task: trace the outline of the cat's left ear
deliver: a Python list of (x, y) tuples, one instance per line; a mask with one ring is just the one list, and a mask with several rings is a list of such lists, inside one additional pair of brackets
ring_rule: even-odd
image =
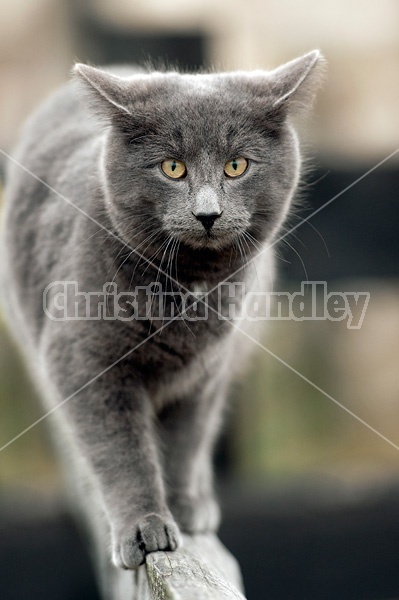
[(307, 110), (311, 105), (315, 95), (321, 83), (325, 62), (319, 50), (315, 50), (286, 64), (278, 68), (270, 73), (272, 93), (274, 97), (273, 108), (276, 108), (285, 106), (289, 109), (303, 109)]
[(267, 106), (268, 110), (283, 115), (300, 113), (308, 110), (321, 83), (325, 64), (324, 59), (318, 49), (291, 61), (272, 71), (255, 73), (251, 83), (252, 93)]

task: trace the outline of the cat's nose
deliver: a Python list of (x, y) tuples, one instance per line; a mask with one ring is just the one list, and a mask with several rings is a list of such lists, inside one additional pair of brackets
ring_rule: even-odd
[(220, 218), (222, 213), (216, 212), (200, 212), (196, 213), (193, 213), (197, 220), (199, 220), (202, 224), (206, 231), (209, 231), (213, 226), (216, 219)]
[(195, 206), (192, 210), (194, 216), (200, 221), (207, 232), (213, 227), (215, 220), (221, 216), (222, 212), (219, 205), (217, 193), (211, 185), (207, 184), (201, 188), (197, 194), (195, 200)]

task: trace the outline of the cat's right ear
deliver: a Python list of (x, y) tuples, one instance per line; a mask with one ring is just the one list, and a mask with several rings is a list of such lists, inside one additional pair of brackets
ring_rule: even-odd
[(83, 64), (78, 63), (74, 66), (73, 73), (74, 77), (79, 83), (83, 92), (88, 98), (89, 104), (93, 111), (99, 118), (108, 122), (122, 122), (131, 116), (132, 100), (131, 90), (132, 86), (129, 80), (109, 73), (100, 69)]

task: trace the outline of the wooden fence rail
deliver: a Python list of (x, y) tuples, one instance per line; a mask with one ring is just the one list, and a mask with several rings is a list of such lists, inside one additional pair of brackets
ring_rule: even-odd
[(221, 543), (215, 535), (206, 535), (184, 536), (184, 545), (174, 552), (156, 552), (147, 556), (146, 564), (135, 571), (125, 571), (112, 568), (112, 588), (109, 592), (109, 600), (245, 600), (242, 591), (242, 581), (240, 572), (237, 562)]

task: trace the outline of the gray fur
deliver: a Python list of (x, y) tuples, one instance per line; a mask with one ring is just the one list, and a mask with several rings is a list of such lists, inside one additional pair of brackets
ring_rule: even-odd
[[(71, 396), (55, 414), (65, 462), (74, 465), (72, 486), (82, 490), (82, 502), (93, 528), (110, 535), (114, 565), (130, 569), (140, 565), (149, 551), (178, 547), (181, 533), (216, 529), (220, 514), (213, 494), (211, 458), (231, 377), (245, 357), (240, 334), (210, 310), (208, 320), (184, 322), (177, 319), (161, 330), (162, 321), (151, 320), (52, 321), (43, 313), (42, 292), (51, 281), (78, 281), (81, 291), (98, 291), (112, 278), (121, 291), (159, 281), (164, 289), (177, 290), (176, 282), (166, 278), (165, 271), (194, 293), (213, 289), (275, 238), (286, 216), (298, 182), (300, 165), (298, 142), (289, 118), (311, 102), (319, 77), (320, 55), (316, 51), (271, 72), (182, 75), (176, 72), (150, 73), (114, 69), (112, 73), (77, 64), (74, 80), (43, 105), (26, 127), (15, 156), (19, 162), (94, 219), (89, 219), (20, 167), (12, 164), (8, 174), (5, 217), (5, 288), (9, 317), (49, 409)], [(234, 278), (266, 290), (273, 272), (272, 251), (256, 260), (256, 276), (253, 268), (243, 268)], [(167, 179), (159, 164), (168, 157), (186, 162), (187, 177), (177, 180)], [(237, 179), (228, 179), (223, 172), (225, 162), (241, 155), (249, 160), (249, 170)], [(204, 211), (221, 213), (208, 234), (195, 215)], [(209, 296), (209, 304), (217, 309), (217, 290)], [(153, 264), (138, 257), (129, 247), (143, 253)]]

